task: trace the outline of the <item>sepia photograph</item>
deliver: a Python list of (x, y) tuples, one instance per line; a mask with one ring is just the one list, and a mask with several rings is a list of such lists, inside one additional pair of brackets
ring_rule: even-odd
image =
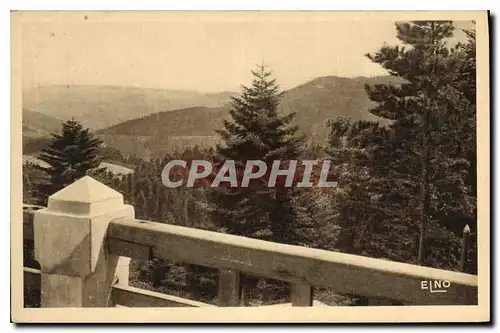
[(12, 321), (18, 323), (49, 322), (229, 322), (488, 322), (490, 318), (490, 194), (489, 17), (486, 11), (429, 12), (183, 11), (122, 12), (118, 11), (11, 11), (11, 144), (11, 267)]

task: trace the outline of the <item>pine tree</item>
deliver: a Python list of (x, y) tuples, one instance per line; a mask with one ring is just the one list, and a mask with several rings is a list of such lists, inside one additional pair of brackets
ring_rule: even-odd
[(101, 161), (99, 154), (101, 149), (102, 141), (91, 133), (89, 129), (84, 128), (80, 123), (74, 120), (69, 120), (62, 124), (62, 129), (60, 133), (56, 134), (52, 134), (52, 139), (48, 146), (43, 148), (41, 154), (37, 157), (49, 165), (47, 166), (36, 166), (47, 175), (47, 181), (37, 185), (42, 203), (45, 204), (48, 197), (59, 190), (67, 186), (76, 180), (88, 174), (100, 175), (106, 168), (99, 168)]
[(127, 174), (126, 179), (125, 193), (126, 193), (125, 197), (126, 199), (129, 204), (134, 202), (134, 176), (131, 172), (130, 174)]
[(165, 194), (165, 190), (161, 185), (157, 185), (159, 186), (156, 186), (155, 198), (153, 198), (154, 205), (153, 207), (154, 217), (155, 221), (162, 222), (164, 222), (165, 219), (163, 215), (164, 207), (166, 199)]
[[(271, 72), (262, 65), (252, 72), (254, 78), (250, 87), (242, 86), (241, 96), (232, 99), (231, 120), (224, 120), (223, 129), (218, 131), (225, 145), (217, 145), (217, 153), (223, 158), (222, 162), (227, 159), (235, 161), (237, 168), (243, 169), (247, 160), (262, 160), (270, 167), (274, 159), (284, 161), (299, 158), (304, 145), (304, 137), (296, 135), (297, 127), (290, 125), (295, 113), (284, 115), (279, 114), (278, 108), (282, 94), (276, 81), (271, 76)], [(221, 221), (221, 227), (228, 232), (233, 234), (279, 241), (283, 240), (288, 225), (292, 224), (293, 214), (289, 208), (290, 191), (286, 190), (279, 191), (264, 186), (254, 191), (238, 188), (219, 189), (216, 193), (216, 208), (214, 212), (214, 221)]]
[[(230, 111), (231, 119), (223, 121), (223, 129), (218, 132), (224, 143), (217, 146), (217, 156), (221, 157), (220, 164), (227, 160), (234, 160), (238, 170), (244, 170), (247, 160), (262, 160), (270, 169), (274, 160), (286, 161), (299, 159), (303, 151), (305, 138), (296, 134), (298, 127), (290, 125), (295, 114), (282, 115), (278, 110), (279, 104), (282, 97), (282, 93), (275, 79), (271, 77), (271, 72), (262, 65), (252, 72), (254, 78), (250, 87), (242, 86), (242, 92), (240, 96), (232, 99), (232, 107)], [(298, 215), (293, 205), (294, 189), (290, 188), (282, 188), (268, 187), (266, 182), (262, 179), (262, 185), (255, 188), (229, 187), (220, 187), (211, 192), (210, 197), (214, 207), (212, 214), (212, 220), (217, 224), (218, 230), (238, 235), (286, 243), (300, 243), (299, 239), (291, 239), (291, 231), (297, 224)], [(257, 286), (258, 280), (247, 277), (241, 283), (247, 291)]]
[(136, 217), (139, 219), (143, 219), (147, 220), (148, 218), (147, 205), (147, 200), (143, 191), (141, 189), (135, 199), (135, 203), (134, 206), (136, 213)]
[[(329, 122), (330, 132), (327, 152), (339, 180), (337, 191), (333, 195), (333, 206), (337, 213), (335, 217), (336, 227), (340, 227), (340, 234), (336, 245), (340, 250), (351, 253), (381, 257), (392, 257), (381, 253), (377, 248), (381, 244), (372, 237), (379, 232), (389, 232), (394, 234), (394, 230), (390, 230), (386, 224), (387, 216), (384, 212), (391, 211), (398, 212), (397, 206), (385, 201), (381, 206), (377, 201), (383, 189), (380, 185), (380, 179), (373, 176), (370, 170), (375, 161), (374, 152), (380, 149), (380, 145), (389, 139), (387, 130), (377, 122), (363, 121), (353, 122), (347, 119), (340, 118)], [(395, 242), (404, 242), (405, 238), (401, 235), (392, 241), (384, 242), (384, 247), (391, 252), (400, 245)]]
[(31, 204), (32, 199), (33, 185), (29, 173), (25, 171), (30, 167), (33, 167), (28, 165), (29, 166), (24, 167), (23, 165), (23, 203), (27, 204)]
[(476, 124), (476, 35), (474, 30), (463, 30), (467, 37), (467, 42), (458, 44), (455, 49), (456, 71), (453, 72), (456, 76), (453, 81), (456, 85), (455, 89), (459, 91), (458, 99), (463, 103), (455, 102), (455, 105), (460, 104), (462, 108), (461, 113), (462, 127), (458, 126), (457, 131), (462, 132), (461, 142), (461, 146), (469, 162), (469, 168), (466, 181), (471, 190), (474, 197), (476, 196), (477, 188), (476, 151), (476, 132), (475, 134)]
[[(464, 225), (468, 225), (472, 230), (470, 244), (470, 251), (467, 273), (477, 274), (477, 165), (476, 156), (477, 152), (476, 141), (476, 38), (474, 30), (463, 30), (467, 38), (466, 42), (459, 43), (453, 50), (452, 60), (454, 77), (451, 81), (455, 84), (448, 92), (448, 99), (455, 110), (454, 126), (449, 128), (455, 132), (449, 136), (445, 148), (452, 151), (456, 156), (464, 158), (468, 165), (464, 181), (464, 192), (461, 196), (466, 199), (458, 201), (454, 210), (446, 209), (441, 209), (441, 215), (449, 221), (447, 227), (459, 235)], [(468, 214), (464, 214), (464, 210), (460, 207), (469, 207)], [(451, 223), (452, 219), (456, 223)], [(445, 191), (444, 195), (448, 195)]]
[[(373, 230), (371, 249), (372, 253), (380, 244), (382, 252), (391, 257), (396, 257), (405, 252), (404, 247), (416, 250), (416, 258), (404, 254), (399, 260), (429, 264), (428, 260), (431, 253), (426, 253), (426, 248), (432, 247), (430, 243), (442, 238), (447, 236), (450, 253), (448, 266), (454, 266), (457, 242), (443, 227), (450, 224), (452, 217), (470, 215), (471, 206), (463, 176), (468, 164), (461, 151), (459, 133), (464, 128), (463, 95), (456, 87), (456, 73), (461, 62), (455, 59), (445, 40), (453, 34), (453, 23), (445, 21), (401, 22), (396, 24), (397, 36), (404, 46), (383, 46), (378, 53), (368, 56), (371, 60), (381, 65), (392, 75), (404, 80), (400, 85), (378, 85), (366, 87), (370, 99), (377, 104), (370, 112), (377, 116), (391, 121), (387, 138), (375, 146), (368, 145), (371, 165), (368, 169), (373, 182), (378, 182), (372, 194), (366, 200), (392, 223), (393, 232), (385, 236), (380, 231), (380, 227), (385, 222), (379, 221), (379, 230)], [(407, 236), (405, 242), (394, 248), (397, 252), (388, 252), (384, 244), (398, 231)], [(418, 236), (412, 241), (410, 235), (416, 231)], [(471, 135), (469, 130), (461, 135)], [(366, 189), (367, 182), (361, 187)]]

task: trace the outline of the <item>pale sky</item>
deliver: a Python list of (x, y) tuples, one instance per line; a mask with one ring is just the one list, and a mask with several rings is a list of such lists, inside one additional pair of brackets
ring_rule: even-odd
[(384, 43), (396, 44), (394, 21), (343, 21), (279, 20), (239, 21), (174, 20), (134, 22), (94, 19), (90, 13), (88, 19), (72, 20), (44, 20), (22, 24), (23, 87), (27, 88), (39, 85), (113, 85), (188, 90), (211, 92), (227, 90), (238, 91), (241, 84), (248, 84), (250, 80), (250, 69), (263, 62), (271, 68), (283, 89), (288, 89), (320, 76), (336, 75), (346, 77), (385, 75), (384, 69), (365, 58), (364, 53), (377, 51)]

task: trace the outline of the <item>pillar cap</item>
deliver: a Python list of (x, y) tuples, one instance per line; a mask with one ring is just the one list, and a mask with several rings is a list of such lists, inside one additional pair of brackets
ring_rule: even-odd
[(123, 205), (123, 195), (89, 176), (84, 176), (78, 180), (49, 197), (48, 202), (48, 210), (55, 212), (65, 213), (79, 215), (88, 215), (93, 216), (105, 213), (113, 206), (119, 207)]

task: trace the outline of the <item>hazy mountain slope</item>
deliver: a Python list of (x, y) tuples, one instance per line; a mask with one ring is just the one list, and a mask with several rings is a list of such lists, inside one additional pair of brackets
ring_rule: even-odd
[[(196, 145), (203, 147), (213, 146), (219, 140), (215, 130), (221, 128), (223, 119), (229, 117), (229, 106), (213, 107), (199, 106), (170, 110), (175, 104), (190, 103), (226, 103), (234, 93), (226, 92), (205, 95), (191, 92), (167, 91), (148, 89), (104, 87), (100, 88), (79, 86), (70, 88), (58, 87), (40, 88), (41, 93), (48, 102), (38, 103), (45, 107), (54, 107), (53, 114), (66, 114), (70, 119), (72, 114), (78, 119), (78, 114), (90, 117), (83, 121), (84, 125), (118, 121), (130, 117), (134, 117), (96, 132), (104, 141), (107, 146), (118, 149), (125, 155), (133, 154), (144, 157), (160, 157), (168, 152)], [(359, 120), (377, 119), (367, 111), (373, 106), (364, 89), (364, 84), (401, 83), (399, 79), (387, 76), (370, 78), (345, 78), (329, 76), (315, 79), (285, 92), (281, 105), (282, 113), (296, 112), (294, 123), (299, 126), (301, 132), (308, 135), (311, 141), (324, 144), (328, 136), (327, 120), (341, 116)], [(25, 140), (25, 151), (29, 154), (37, 151), (41, 140)], [(35, 132), (36, 126), (30, 126), (37, 122), (38, 116), (32, 121), (28, 113), (27, 133)], [(161, 108), (162, 112), (148, 114)], [(110, 109), (115, 117), (109, 119)], [(54, 101), (62, 103), (58, 108)], [(57, 96), (58, 91), (62, 96)]]
[(205, 94), (196, 92), (128, 87), (96, 86), (43, 86), (31, 89), (23, 91), (23, 108), (32, 109), (44, 114), (63, 120), (74, 118), (79, 121), (85, 126), (94, 129), (104, 128), (132, 119), (163, 111), (167, 111), (196, 106), (218, 107), (226, 105), (235, 93), (227, 92)]
[(133, 154), (143, 157), (158, 157), (175, 150), (183, 151), (186, 147), (197, 145), (201, 147), (208, 147), (213, 146), (219, 141), (214, 130), (221, 127), (222, 119), (229, 117), (229, 108), (222, 108), (193, 107), (179, 110), (159, 113), (141, 118), (128, 121), (96, 132), (106, 145), (120, 150), (123, 155), (129, 155)]
[(179, 110), (158, 113), (137, 119), (130, 120), (97, 132), (98, 134), (117, 135), (146, 136), (153, 136), (157, 137), (168, 136), (208, 136), (215, 135), (214, 129), (221, 127), (222, 119), (229, 117), (229, 108), (223, 108), (193, 107)]
[(51, 133), (56, 133), (60, 131), (62, 127), (62, 121), (53, 117), (45, 115), (41, 113), (23, 108), (22, 111), (22, 130), (23, 150), (23, 154), (31, 154), (40, 151), (41, 147), (45, 145), (51, 137)]
[(135, 155), (142, 158), (162, 158), (168, 153), (176, 151), (182, 152), (188, 147), (192, 147), (197, 146), (201, 148), (208, 148), (213, 147), (221, 140), (216, 136), (161, 136), (157, 137), (153, 136), (149, 137), (138, 137), (127, 135), (115, 135), (97, 134), (104, 142), (107, 147), (118, 149), (123, 156)]
[(399, 79), (386, 76), (382, 77), (367, 78), (363, 77), (355, 78), (344, 78), (332, 76), (328, 76), (315, 79), (285, 92), (281, 105), (281, 109), (283, 113), (296, 112), (295, 123), (303, 133), (308, 134), (313, 141), (318, 142), (324, 142), (328, 135), (327, 120), (331, 118), (342, 117), (351, 118), (355, 120), (378, 120), (378, 118), (367, 111), (373, 106), (364, 89), (365, 84), (399, 83)]
[(57, 132), (61, 130), (62, 126), (62, 121), (53, 117), (43, 114), (39, 112), (33, 111), (23, 108), (22, 111), (23, 112), (22, 119), (22, 130), (24, 138), (30, 138), (49, 137), (51, 133)]
[[(229, 117), (229, 108), (217, 108), (195, 107), (175, 111), (163, 112), (131, 120), (97, 132), (109, 146), (119, 149), (125, 154), (133, 153), (140, 156), (155, 156), (157, 151), (160, 155), (173, 150), (173, 142), (181, 142), (181, 138), (186, 137), (183, 142), (190, 145), (197, 144), (203, 146), (212, 145), (219, 140), (214, 130), (221, 128), (223, 119)], [(358, 78), (343, 78), (331, 76), (315, 79), (285, 92), (281, 105), (282, 113), (296, 112), (294, 123), (299, 126), (301, 132), (307, 134), (313, 142), (324, 143), (328, 135), (327, 120), (341, 116), (359, 120), (373, 120), (378, 119), (368, 112), (372, 104), (364, 89), (364, 84), (400, 83), (399, 79), (390, 77)], [(177, 143), (174, 149), (179, 149)]]

